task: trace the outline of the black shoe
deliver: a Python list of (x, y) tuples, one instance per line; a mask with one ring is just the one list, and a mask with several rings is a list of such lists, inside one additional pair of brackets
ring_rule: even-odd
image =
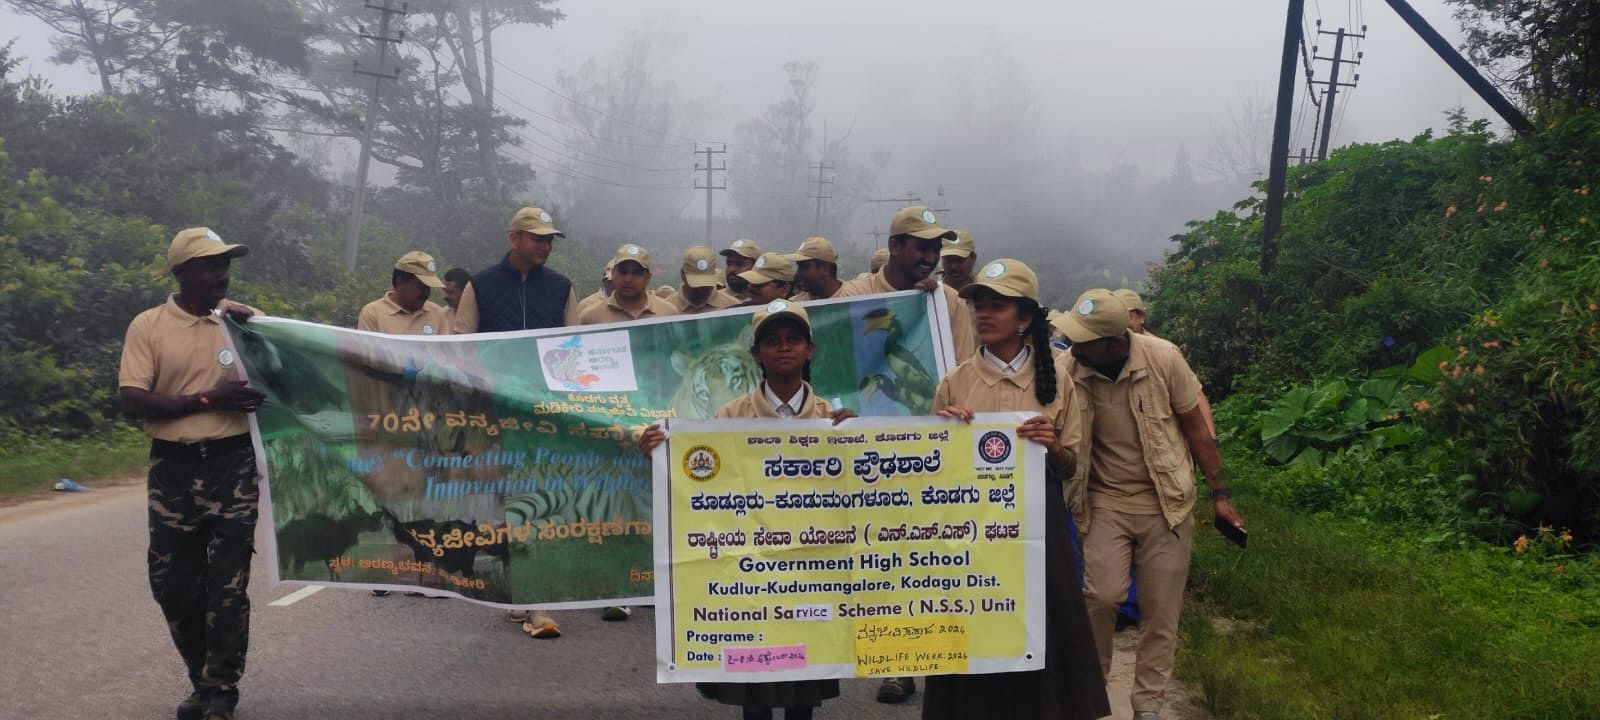
[(195, 691), (178, 704), (175, 715), (177, 720), (204, 720), (204, 703), (202, 695)]
[(205, 707), (205, 714), (203, 720), (234, 720), (234, 714), (238, 699), (237, 694), (225, 695), (218, 693), (207, 700)]
[(876, 696), (877, 702), (885, 704), (900, 704), (908, 700), (916, 691), (914, 678), (906, 677), (904, 678), (891, 678), (885, 679), (880, 687)]

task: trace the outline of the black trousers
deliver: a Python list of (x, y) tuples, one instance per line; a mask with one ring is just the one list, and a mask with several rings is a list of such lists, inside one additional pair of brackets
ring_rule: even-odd
[(249, 618), (248, 583), (258, 509), (258, 478), (254, 453), (248, 444), (218, 453), (187, 453), (157, 442), (148, 476), (149, 545), (148, 564), (150, 584), (195, 691), (213, 702), (236, 703), (248, 644)]

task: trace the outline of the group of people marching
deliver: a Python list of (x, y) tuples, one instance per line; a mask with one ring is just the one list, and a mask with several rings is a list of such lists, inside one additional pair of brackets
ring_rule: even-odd
[[(394, 334), (464, 334), (626, 322), (649, 316), (702, 313), (741, 305), (754, 305), (752, 355), (764, 374), (760, 387), (717, 410), (716, 417), (848, 419), (854, 415), (819, 398), (808, 383), (815, 348), (806, 301), (918, 289), (945, 293), (958, 365), (939, 381), (932, 407), (941, 416), (969, 422), (977, 412), (1021, 411), (1035, 414), (1018, 428), (1018, 436), (1045, 447), (1047, 462), (1047, 650), (1043, 671), (927, 678), (923, 718), (1097, 718), (1109, 715), (1106, 688), (1118, 607), (1137, 583), (1142, 625), (1131, 702), (1137, 720), (1158, 720), (1174, 659), (1177, 628), (1195, 526), (1195, 464), (1203, 473), (1214, 514), (1239, 528), (1201, 385), (1175, 345), (1147, 333), (1145, 305), (1133, 291), (1088, 290), (1066, 309), (1046, 309), (1035, 272), (1019, 259), (996, 259), (980, 265), (971, 233), (944, 229), (926, 207), (907, 207), (894, 215), (886, 248), (874, 254), (870, 272), (841, 281), (838, 254), (826, 238), (807, 237), (794, 253), (764, 252), (753, 240), (739, 239), (719, 253), (698, 245), (683, 256), (676, 287), (652, 286), (652, 254), (639, 244), (623, 244), (604, 267), (600, 291), (579, 300), (569, 279), (545, 266), (561, 232), (548, 212), (527, 206), (513, 216), (502, 261), (475, 274), (457, 268), (442, 274), (429, 254), (411, 251), (395, 262), (390, 291), (361, 310), (357, 329)], [(141, 313), (128, 327), (119, 377), (121, 403), (152, 439), (149, 479), (149, 580), (194, 687), (175, 713), (179, 720), (232, 720), (248, 638), (248, 579), (258, 495), (256, 465), (246, 419), (266, 397), (236, 378), (235, 359), (218, 328), (223, 314), (244, 322), (258, 311), (226, 299), (230, 261), (249, 252), (203, 227), (177, 233), (166, 262), (179, 287), (164, 305)], [(807, 718), (840, 688), (831, 681), (702, 684), (705, 697), (742, 708), (744, 718)], [(511, 613), (532, 638), (559, 638), (559, 626), (547, 613)], [(880, 702), (902, 702), (917, 691), (914, 678), (893, 678), (878, 690)], [(646, 453), (665, 439), (665, 430), (652, 426), (638, 440)], [(627, 620), (628, 608), (605, 608), (604, 620)], [(430, 302), (432, 290), (441, 290), (447, 305)]]

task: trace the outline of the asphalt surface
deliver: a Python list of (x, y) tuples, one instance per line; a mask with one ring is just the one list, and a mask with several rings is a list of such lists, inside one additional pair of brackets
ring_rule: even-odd
[[(335, 718), (345, 720), (594, 718), (666, 720), (739, 717), (738, 709), (704, 701), (691, 686), (655, 683), (653, 612), (642, 608), (626, 623), (603, 623), (597, 610), (557, 612), (565, 636), (555, 640), (532, 640), (498, 610), (462, 602), (395, 595), (378, 599), (367, 592), (326, 587), (285, 606), (270, 605), (301, 588), (252, 583), (252, 642), (241, 690), (240, 720)], [(146, 521), (142, 483), (129, 483), (82, 494), (60, 495), (0, 508), (0, 718), (22, 720), (76, 719), (165, 720), (188, 690), (184, 672), (149, 590), (145, 573)], [(841, 698), (824, 704), (815, 717), (910, 720), (920, 717), (920, 693), (904, 706), (875, 704), (876, 681), (847, 680)], [(256, 578), (267, 577), (258, 560)]]

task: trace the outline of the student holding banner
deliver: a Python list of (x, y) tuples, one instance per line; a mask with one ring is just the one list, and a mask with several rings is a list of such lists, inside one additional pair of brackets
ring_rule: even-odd
[[(751, 352), (763, 373), (763, 382), (749, 393), (726, 404), (715, 413), (716, 418), (815, 419), (832, 418), (835, 424), (855, 416), (849, 409), (833, 409), (825, 399), (816, 395), (809, 382), (810, 362), (816, 349), (811, 336), (809, 316), (801, 305), (777, 298), (753, 315), (754, 343)], [(841, 688), (837, 679), (760, 683), (702, 683), (697, 686), (703, 697), (743, 708), (743, 720), (771, 720), (774, 708), (784, 708), (784, 720), (811, 720), (815, 708), (828, 699), (838, 697)], [(648, 455), (666, 439), (665, 431), (653, 425), (641, 435), (640, 447)]]
[(989, 717), (1016, 719), (1087, 720), (1110, 715), (1104, 678), (1098, 660), (1073, 555), (1062, 484), (1074, 474), (1080, 424), (1071, 408), (1073, 383), (1060, 375), (1049, 345), (1051, 330), (1041, 305), (1036, 275), (1021, 261), (1002, 259), (989, 263), (959, 295), (972, 303), (981, 348), (944, 377), (934, 394), (933, 409), (940, 415), (970, 422), (976, 412), (1019, 411), (1040, 413), (1018, 428), (1019, 437), (1046, 446), (1046, 666), (1039, 671), (978, 675), (938, 676), (927, 678), (923, 720)]

